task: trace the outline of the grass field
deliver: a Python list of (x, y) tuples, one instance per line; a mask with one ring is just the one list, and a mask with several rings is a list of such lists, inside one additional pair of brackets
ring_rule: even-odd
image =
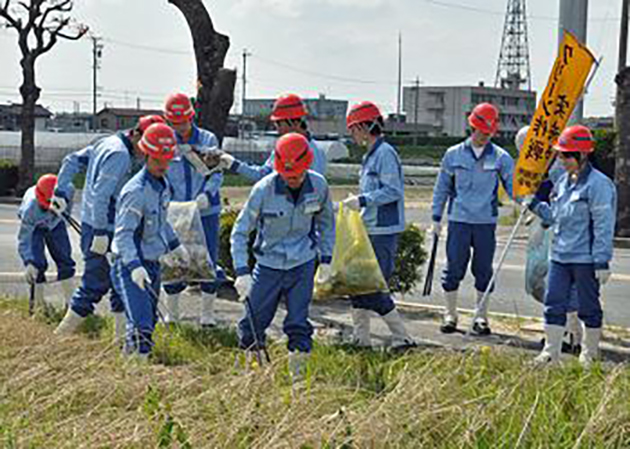
[(10, 448), (35, 447), (103, 448), (194, 447), (245, 448), (304, 448), (407, 447), (411, 448), (628, 447), (630, 443), (630, 372), (626, 366), (597, 367), (585, 372), (576, 363), (553, 369), (534, 369), (527, 363), (531, 358), (513, 350), (488, 348), (464, 353), (431, 349), (397, 355), (318, 343), (310, 359), (306, 382), (293, 388), (286, 370), (286, 351), (281, 343), (271, 344), (272, 365), (243, 372), (234, 365), (239, 355), (232, 330), (202, 332), (189, 328), (158, 330), (155, 359), (146, 365), (123, 358), (112, 340), (112, 322), (93, 320), (87, 334), (64, 340), (52, 336), (52, 325), (26, 316), (24, 302), (1, 300), (0, 309), (0, 446)]

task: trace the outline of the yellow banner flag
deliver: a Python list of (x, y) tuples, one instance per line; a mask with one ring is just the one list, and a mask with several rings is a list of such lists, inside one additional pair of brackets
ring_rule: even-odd
[(594, 57), (587, 47), (581, 44), (572, 34), (566, 32), (543, 95), (539, 102), (517, 162), (514, 174), (514, 197), (522, 197), (535, 193), (544, 178), (553, 155), (553, 147), (568, 121), (577, 103), (581, 98), (587, 78), (595, 61)]

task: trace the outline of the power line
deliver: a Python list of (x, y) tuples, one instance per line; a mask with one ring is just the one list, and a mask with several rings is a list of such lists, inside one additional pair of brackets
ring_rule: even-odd
[(297, 67), (292, 65), (262, 57), (253, 54), (252, 57), (264, 63), (274, 65), (303, 74), (325, 79), (348, 83), (366, 84), (375, 85), (396, 85), (396, 82), (391, 82), (372, 80), (368, 80), (335, 75), (326, 74)]
[[(504, 12), (496, 10), (487, 9), (459, 3), (443, 1), (444, 0), (421, 0), (427, 3), (439, 6), (449, 8), (469, 11), (484, 14), (504, 16)], [(527, 18), (533, 20), (558, 21), (558, 16), (528, 15)], [(610, 17), (602, 17), (590, 18), (589, 21), (615, 22), (620, 20), (620, 18)]]

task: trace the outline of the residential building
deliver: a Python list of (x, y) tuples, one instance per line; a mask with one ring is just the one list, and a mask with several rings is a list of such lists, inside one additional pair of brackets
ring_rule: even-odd
[(469, 127), (466, 119), (476, 104), (486, 102), (491, 103), (498, 107), (500, 114), (499, 137), (512, 138), (520, 128), (530, 123), (536, 108), (536, 92), (530, 91), (516, 90), (488, 87), (481, 83), (477, 86), (407, 86), (403, 88), (403, 110), (406, 115), (407, 124), (429, 125), (435, 128), (439, 135), (458, 137), (466, 137)]
[[(21, 124), (22, 104), (0, 104), (0, 130), (13, 131), (19, 131), (21, 128)], [(46, 129), (46, 122), (53, 114), (46, 108), (40, 105), (36, 105), (35, 110), (35, 131), (42, 131)]]

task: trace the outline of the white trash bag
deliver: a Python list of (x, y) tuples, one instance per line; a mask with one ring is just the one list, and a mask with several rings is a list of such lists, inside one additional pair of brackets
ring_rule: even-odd
[(161, 277), (163, 285), (184, 282), (189, 283), (212, 282), (217, 278), (213, 263), (208, 252), (201, 218), (196, 201), (187, 202), (171, 202), (168, 209), (167, 219), (190, 256), (189, 263), (180, 258), (166, 258), (161, 261)]

